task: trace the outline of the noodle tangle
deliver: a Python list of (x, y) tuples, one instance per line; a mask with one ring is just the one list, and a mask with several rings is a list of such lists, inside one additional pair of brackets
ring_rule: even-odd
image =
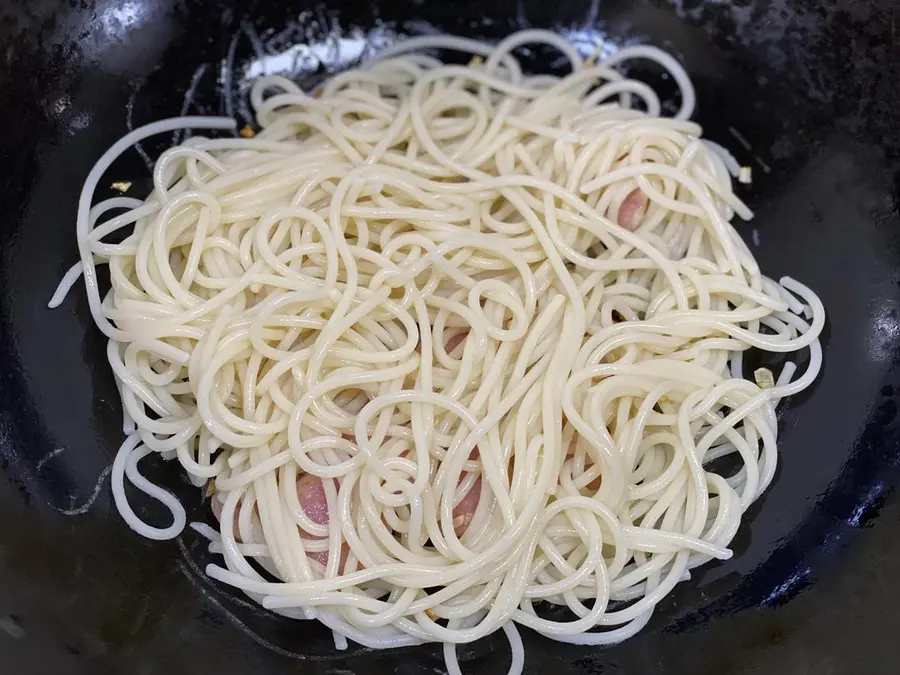
[[(146, 200), (118, 198), (92, 205), (93, 190), (113, 159), (142, 138), (177, 128), (233, 129), (228, 118), (178, 118), (141, 128), (115, 145), (90, 174), (79, 207), (77, 231), (81, 259), (50, 302), (58, 306), (81, 273), (121, 393), (127, 438), (113, 463), (113, 498), (129, 526), (149, 538), (172, 539), (186, 526), (185, 510), (174, 497), (142, 476), (138, 464), (148, 455), (178, 462), (195, 486), (209, 485), (216, 526), (193, 524), (222, 558), (206, 572), (285, 617), (319, 620), (334, 631), (338, 647), (348, 640), (379, 648), (443, 641), (449, 672), (459, 672), (454, 647), (504, 629), (511, 643), (513, 673), (524, 667), (519, 625), (558, 641), (584, 645), (612, 644), (639, 632), (662, 599), (699, 564), (726, 559), (743, 514), (771, 483), (777, 466), (777, 402), (811, 385), (820, 369), (824, 309), (814, 293), (793, 279), (766, 279), (730, 220), (753, 216), (733, 191), (726, 150), (706, 142), (693, 121), (694, 89), (674, 58), (653, 47), (625, 47), (604, 63), (586, 62), (570, 44), (552, 33), (522, 30), (495, 46), (460, 38), (430, 37), (403, 41), (366, 65), (334, 76), (311, 94), (278, 75), (258, 79), (250, 96), (260, 130), (253, 138), (193, 138), (161, 154), (153, 174), (154, 190)], [(653, 88), (615, 69), (634, 60), (666, 69), (680, 89), (680, 109), (668, 119)], [(537, 42), (556, 48), (572, 63), (570, 75), (524, 75), (513, 50)], [(765, 384), (744, 377), (742, 356), (750, 348), (779, 353), (808, 352), (801, 374), (791, 360)], [(130, 507), (126, 484), (161, 502), (172, 512), (172, 523), (152, 527)], [(445, 65), (433, 56), (436, 47), (472, 53), (469, 65)], [(566, 620), (548, 619), (541, 602), (568, 609)], [(101, 296), (97, 268), (108, 266), (111, 289)]]

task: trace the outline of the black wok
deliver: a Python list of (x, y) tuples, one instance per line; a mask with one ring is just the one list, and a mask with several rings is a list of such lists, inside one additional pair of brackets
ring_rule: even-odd
[[(711, 138), (733, 149), (741, 163), (753, 166), (754, 184), (742, 193), (758, 217), (740, 229), (769, 277), (789, 273), (818, 290), (830, 315), (825, 336), (825, 369), (817, 385), (781, 408), (780, 467), (772, 488), (749, 512), (734, 544), (735, 559), (702, 569), (662, 604), (645, 632), (621, 645), (603, 649), (574, 648), (526, 634), (527, 672), (711, 674), (896, 672), (900, 596), (900, 502), (890, 493), (898, 477), (900, 374), (900, 61), (894, 29), (900, 5), (889, 0), (556, 0), (259, 2), (223, 0), (17, 1), (0, 4), (0, 595), (0, 657), (5, 672), (27, 675), (47, 673), (426, 673), (443, 669), (437, 646), (376, 653), (356, 648), (337, 654), (326, 629), (269, 615), (204, 577), (205, 548), (192, 533), (163, 545), (138, 538), (117, 516), (108, 490), (108, 467), (122, 436), (118, 398), (104, 354), (105, 340), (91, 323), (83, 290), (53, 313), (44, 308), (63, 272), (76, 260), (74, 216), (81, 183), (100, 153), (131, 126), (185, 112), (247, 116), (243, 84), (259, 63), (290, 72), (310, 85), (397, 33), (448, 32), (496, 39), (524, 25), (553, 27), (584, 43), (649, 42), (665, 47), (682, 59), (698, 87), (698, 118)], [(466, 672), (506, 672), (508, 654), (502, 636), (460, 649)], [(113, 181), (131, 181), (134, 194), (149, 190), (149, 175), (142, 156), (131, 151), (106, 175), (102, 198)], [(194, 518), (208, 518), (200, 491), (187, 485), (174, 466), (163, 466), (156, 477), (178, 493)], [(142, 146), (151, 157), (173, 138)], [(539, 52), (531, 55), (535, 69), (548, 64)]]

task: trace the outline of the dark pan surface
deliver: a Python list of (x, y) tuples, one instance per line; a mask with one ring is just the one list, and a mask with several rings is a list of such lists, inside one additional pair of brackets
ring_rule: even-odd
[[(897, 672), (897, 607), (900, 603), (900, 502), (890, 493), (898, 477), (900, 376), (900, 69), (895, 32), (900, 6), (888, 0), (717, 0), (558, 2), (482, 0), (303, 3), (157, 0), (42, 2), (21, 0), (0, 7), (0, 462), (0, 658), (5, 672), (29, 675), (47, 673), (424, 673), (442, 670), (439, 648), (376, 653), (353, 649), (339, 657), (326, 630), (269, 616), (201, 576), (208, 557), (192, 532), (173, 543), (151, 543), (129, 531), (112, 506), (106, 474), (121, 437), (119, 404), (104, 354), (105, 342), (90, 320), (83, 291), (77, 291), (54, 313), (44, 308), (61, 275), (76, 259), (73, 216), (80, 187), (95, 159), (130, 126), (185, 112), (246, 114), (242, 96), (246, 73), (264, 62), (310, 83), (394, 34), (442, 31), (495, 38), (523, 26), (551, 26), (585, 42), (652, 42), (681, 57), (698, 86), (698, 118), (711, 138), (732, 148), (742, 163), (753, 165), (754, 185), (744, 194), (758, 218), (741, 230), (769, 276), (789, 273), (818, 290), (830, 315), (825, 337), (825, 369), (817, 385), (781, 409), (781, 465), (772, 489), (747, 515), (730, 562), (705, 568), (677, 588), (642, 634), (623, 645), (596, 650), (567, 647), (527, 634), (527, 672), (704, 674)], [(477, 643), (460, 651), (465, 672), (505, 673), (508, 658), (502, 637)], [(149, 175), (140, 156), (132, 151), (102, 181), (134, 181), (133, 193), (146, 193)], [(158, 474), (202, 518), (207, 517), (201, 494), (167, 465)]]

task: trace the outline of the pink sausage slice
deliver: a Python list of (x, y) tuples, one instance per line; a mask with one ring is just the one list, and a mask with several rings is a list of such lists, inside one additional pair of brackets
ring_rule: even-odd
[(639, 188), (635, 188), (629, 194), (622, 203), (618, 210), (616, 219), (618, 224), (626, 230), (633, 231), (639, 226), (646, 212), (648, 204), (648, 198)]
[[(307, 516), (316, 524), (325, 525), (329, 524), (329, 511), (321, 478), (304, 473), (297, 481), (297, 493), (300, 504)], [(328, 561), (328, 552), (324, 551), (308, 552), (308, 557), (326, 565)], [(212, 498), (211, 503), (211, 508), (216, 519), (221, 520), (222, 506), (218, 499)], [(341, 551), (341, 559), (338, 573), (342, 572), (349, 550), (348, 546), (344, 544)], [(326, 538), (311, 534), (301, 529), (301, 537), (310, 540), (318, 540)], [(237, 534), (239, 510), (235, 510), (235, 517), (234, 528), (237, 542), (242, 541)]]
[[(463, 330), (449, 338), (445, 342), (444, 346), (445, 350), (448, 354), (452, 354), (455, 349), (467, 338), (469, 331), (467, 330)], [(416, 351), (421, 353), (421, 340), (416, 346)]]
[(452, 354), (457, 347), (468, 337), (469, 332), (468, 330), (464, 330), (449, 338), (445, 343), (445, 350), (448, 354)]
[[(329, 512), (322, 479), (316, 476), (304, 474), (297, 481), (297, 493), (300, 504), (307, 516), (316, 524), (325, 525), (329, 524)], [(307, 552), (308, 557), (317, 561), (324, 566), (328, 563), (328, 551)], [(338, 573), (342, 573), (350, 549), (345, 542), (341, 549)], [(311, 534), (301, 529), (301, 537), (308, 540), (319, 540), (327, 538)]]
[(457, 503), (452, 512), (454, 531), (458, 538), (465, 532), (472, 521), (476, 510), (480, 500), (481, 492), (481, 478), (479, 477), (474, 483), (472, 487), (466, 495)]

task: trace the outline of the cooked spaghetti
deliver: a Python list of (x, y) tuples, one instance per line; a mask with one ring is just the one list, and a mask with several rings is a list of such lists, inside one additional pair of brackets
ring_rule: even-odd
[[(690, 121), (695, 93), (676, 60), (654, 47), (629, 47), (602, 63), (586, 62), (569, 43), (545, 31), (523, 31), (494, 46), (450, 36), (411, 39), (306, 93), (283, 77), (262, 77), (251, 90), (259, 131), (251, 138), (194, 138), (163, 153), (154, 168), (154, 191), (143, 201), (119, 197), (91, 206), (95, 185), (118, 154), (146, 136), (176, 128), (233, 128), (232, 119), (182, 118), (152, 124), (123, 138), (99, 162), (85, 184), (76, 222), (81, 262), (65, 277), (50, 306), (59, 304), (83, 270), (92, 316), (109, 339), (108, 356), (121, 392), (127, 436), (112, 471), (115, 504), (134, 531), (157, 540), (179, 535), (187, 518), (177, 499), (142, 476), (138, 464), (147, 454), (178, 461), (195, 485), (207, 486), (217, 526), (194, 524), (223, 559), (206, 570), (278, 614), (325, 623), (341, 647), (348, 639), (375, 648), (443, 641), (449, 671), (459, 672), (454, 648), (503, 628), (513, 649), (511, 673), (521, 671), (524, 657), (517, 624), (573, 645), (619, 642), (641, 630), (661, 600), (699, 564), (727, 557), (742, 515), (771, 483), (777, 465), (775, 404), (810, 385), (820, 369), (824, 307), (810, 290), (795, 281), (767, 279), (729, 220), (753, 215), (731, 190), (735, 161)], [(680, 89), (680, 110), (664, 119), (655, 90), (613, 68), (638, 59), (664, 67)], [(572, 63), (567, 76), (525, 75), (512, 52), (526, 42), (554, 46)], [(799, 377), (792, 362), (758, 382), (743, 377), (742, 354), (749, 349), (810, 354)], [(172, 510), (171, 526), (145, 524), (129, 505), (126, 482)], [(433, 56), (435, 48), (472, 53), (469, 65), (445, 65)], [(567, 607), (569, 620), (550, 620), (540, 613), (541, 602)], [(112, 288), (101, 297), (96, 266), (108, 265)]]

